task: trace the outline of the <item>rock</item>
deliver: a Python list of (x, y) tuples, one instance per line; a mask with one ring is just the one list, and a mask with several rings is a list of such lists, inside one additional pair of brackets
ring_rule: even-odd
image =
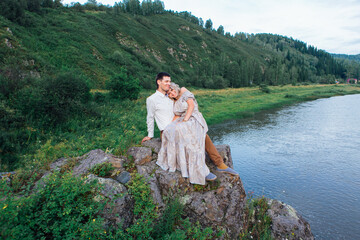
[[(106, 221), (106, 227), (111, 225), (115, 226), (120, 223), (124, 229), (130, 226), (132, 222), (133, 216), (133, 211), (134, 203), (129, 194), (125, 186), (118, 182), (112, 179), (108, 178), (101, 178), (91, 174), (87, 177), (87, 181), (97, 180), (103, 187), (101, 191), (101, 195), (111, 200), (112, 201), (108, 201), (102, 214), (101, 215)], [(103, 201), (102, 197), (99, 196), (94, 200)]]
[(160, 138), (153, 138), (150, 140), (146, 141), (142, 143), (142, 146), (149, 147), (156, 153), (158, 153), (161, 147), (161, 143)]
[(23, 65), (26, 66), (34, 66), (35, 64), (35, 60), (31, 59), (33, 60), (23, 60)]
[(13, 34), (10, 28), (8, 27), (7, 26), (6, 30), (10, 35), (14, 35)]
[(310, 224), (298, 214), (296, 210), (292, 207), (277, 200), (270, 199), (268, 202), (270, 208), (267, 213), (271, 217), (272, 221), (272, 236), (276, 239), (294, 239), (313, 240), (314, 238), (311, 232)]
[(0, 172), (0, 180), (4, 180), (8, 183), (12, 182), (11, 181), (11, 176), (17, 173), (14, 171), (12, 172)]
[[(161, 208), (165, 206), (162, 200), (165, 197), (179, 196), (180, 200), (185, 206), (185, 215), (189, 217), (192, 222), (199, 221), (203, 227), (211, 227), (215, 229), (220, 226), (225, 232), (225, 238), (233, 239), (237, 238), (243, 226), (246, 217), (244, 212), (246, 199), (245, 191), (240, 177), (217, 172), (216, 167), (207, 155), (206, 163), (212, 173), (217, 175), (218, 179), (214, 182), (209, 182), (204, 186), (197, 186), (189, 183), (188, 179), (182, 177), (179, 171), (172, 173), (163, 170), (156, 165), (156, 161), (152, 161), (145, 164), (136, 166), (139, 174), (143, 175), (148, 179), (154, 200)], [(278, 201), (273, 200), (269, 211), (270, 216), (273, 220), (273, 236), (277, 239), (313, 239), (309, 224), (291, 207), (285, 204), (281, 209)], [(222, 157), (226, 165), (233, 167), (230, 147), (226, 145), (215, 146)], [(160, 139), (152, 139), (142, 144), (152, 148), (157, 154), (161, 146)]]
[(35, 71), (29, 71), (29, 73), (30, 77), (35, 78), (41, 78), (41, 76), (39, 72)]
[(8, 40), (10, 39), (5, 38), (4, 42), (5, 40), (5, 45), (9, 48), (11, 49), (14, 48), (10, 41)]
[[(218, 177), (216, 181), (209, 182), (204, 186), (191, 184), (187, 178), (182, 178), (180, 171), (172, 172), (165, 171), (156, 165), (156, 161), (151, 161), (157, 154), (161, 146), (160, 139), (153, 139), (144, 143), (142, 147), (133, 147), (128, 150), (128, 154), (134, 157), (136, 169), (139, 174), (143, 175), (149, 184), (154, 201), (158, 206), (160, 210), (165, 208), (166, 204), (165, 199), (172, 199), (176, 197), (184, 204), (184, 213), (193, 223), (198, 222), (204, 227), (210, 227), (214, 229), (221, 228), (224, 232), (224, 239), (236, 239), (243, 228), (247, 216), (245, 210), (246, 196), (242, 181), (239, 176), (234, 176), (221, 172), (217, 172), (214, 164), (207, 156), (206, 163), (210, 170)], [(106, 207), (102, 215), (106, 221), (106, 226), (122, 223), (123, 228), (130, 226), (134, 218), (133, 212), (134, 206), (134, 201), (123, 184), (129, 182), (131, 174), (123, 169), (124, 157), (117, 157), (98, 149), (90, 152), (78, 158), (72, 159), (76, 162), (70, 162), (64, 158), (58, 160), (51, 165), (51, 170), (56, 170), (67, 164), (71, 166), (78, 164), (73, 170), (73, 175), (85, 175), (91, 167), (99, 163), (110, 162), (120, 170), (120, 174), (114, 179), (97, 177), (90, 174), (87, 181), (95, 179), (103, 185), (102, 193), (94, 199), (98, 201), (107, 201)], [(276, 200), (269, 200), (269, 207), (268, 214), (272, 219), (272, 236), (276, 239), (314, 239), (309, 224), (291, 207)], [(230, 148), (228, 145), (215, 146), (226, 163), (229, 167), (233, 167)], [(38, 184), (42, 184), (45, 175)]]
[[(217, 145), (215, 146), (219, 153), (222, 157), (225, 164), (231, 168), (233, 168), (233, 164), (231, 154), (231, 150), (229, 145)], [(207, 154), (206, 155), (206, 162), (208, 166), (214, 166), (213, 162), (211, 160)]]
[(45, 182), (48, 177), (49, 177), (51, 173), (50, 171), (46, 171), (39, 180), (35, 183), (35, 187), (34, 188), (35, 192), (38, 192), (40, 188), (43, 188), (45, 186)]
[(113, 167), (119, 169), (123, 169), (123, 165), (127, 160), (127, 158), (122, 156), (117, 156), (110, 154), (108, 154)]
[(236, 238), (238, 235), (244, 223), (244, 210), (246, 194), (241, 179), (237, 176), (231, 176), (227, 174), (217, 173), (218, 179), (214, 182), (209, 182), (204, 186), (194, 185), (189, 183), (188, 179), (182, 177), (180, 172), (170, 173), (159, 168), (155, 173), (162, 196), (170, 196), (176, 193), (180, 194), (181, 201), (185, 204), (185, 212), (192, 222), (199, 221), (202, 226), (212, 227), (214, 229), (221, 227), (230, 238)]
[(60, 158), (55, 161), (56, 162), (51, 163), (50, 168), (51, 170), (56, 171), (60, 170), (61, 168), (62, 167), (67, 163), (68, 159), (66, 158)]
[[(244, 210), (246, 194), (241, 179), (237, 176), (231, 176), (225, 173), (220, 173), (215, 171), (216, 166), (207, 157), (207, 164), (211, 171), (218, 176), (218, 180), (214, 182), (209, 182), (204, 186), (195, 185), (191, 184), (187, 178), (182, 178), (180, 171), (172, 172), (164, 171), (156, 165), (156, 161), (152, 161), (141, 166), (137, 166), (138, 173), (143, 175), (148, 178), (151, 190), (156, 203), (163, 203), (162, 198), (178, 196), (185, 205), (185, 215), (189, 217), (192, 222), (199, 221), (202, 226), (215, 228), (221, 227), (229, 238), (237, 238), (240, 231), (243, 225), (245, 215)], [(232, 161), (229, 145), (216, 146), (227, 165), (232, 167)], [(151, 146), (154, 149), (160, 149), (161, 143), (158, 139), (152, 139)]]
[(73, 172), (74, 175), (81, 175), (85, 174), (95, 165), (107, 162), (113, 163), (111, 164), (117, 166), (117, 168), (122, 168), (123, 164), (125, 160), (124, 158), (118, 158), (112, 155), (106, 153), (100, 149), (95, 149), (97, 150), (93, 150), (79, 158), (78, 160), (80, 164), (74, 167)]
[(152, 160), (152, 152), (150, 148), (146, 147), (132, 147), (126, 152), (130, 155), (134, 157), (135, 164), (138, 165), (142, 165)]
[(10, 172), (0, 172), (0, 177), (1, 179), (6, 178), (12, 177), (10, 176), (16, 174), (16, 172), (14, 171)]
[(120, 183), (125, 184), (131, 180), (131, 176), (129, 172), (125, 171), (121, 172), (116, 178), (116, 180)]
[(155, 163), (156, 162), (151, 162), (145, 165), (140, 165), (136, 166), (137, 168), (137, 172), (142, 175), (146, 178), (149, 184), (151, 191), (152, 196), (154, 201), (158, 206), (160, 208), (164, 207), (165, 205), (162, 199), (162, 197), (158, 181), (155, 175), (153, 174), (155, 170), (159, 168)]

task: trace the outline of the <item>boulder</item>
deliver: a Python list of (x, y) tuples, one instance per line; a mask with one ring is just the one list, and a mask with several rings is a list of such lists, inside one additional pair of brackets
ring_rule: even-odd
[(308, 222), (300, 216), (294, 208), (277, 200), (270, 199), (268, 202), (270, 208), (269, 208), (267, 213), (271, 217), (272, 221), (272, 237), (276, 239), (296, 239), (309, 240), (313, 240), (314, 238), (312, 234), (310, 226)]
[(153, 138), (149, 140), (142, 143), (143, 146), (151, 148), (153, 152), (158, 153), (161, 147), (161, 142), (160, 138)]
[(57, 171), (61, 169), (66, 163), (67, 165), (68, 159), (63, 157), (64, 158), (60, 158), (56, 160), (52, 163), (51, 162), (50, 169), (53, 171)]
[(136, 166), (137, 168), (137, 172), (142, 175), (146, 178), (151, 190), (151, 193), (154, 201), (158, 206), (160, 208), (164, 207), (165, 205), (163, 201), (163, 198), (161, 194), (160, 188), (157, 177), (153, 174), (155, 170), (159, 168), (155, 163), (155, 161), (152, 162), (145, 165), (140, 165)]
[[(230, 146), (228, 145), (217, 145), (215, 146), (220, 155), (223, 159), (224, 163), (231, 168), (233, 168), (233, 162), (232, 160)], [(206, 162), (208, 167), (215, 169), (215, 167), (213, 163), (207, 154), (206, 155)]]
[(101, 215), (106, 221), (106, 226), (116, 226), (120, 223), (125, 230), (132, 223), (134, 202), (128, 193), (127, 188), (122, 184), (113, 179), (109, 178), (102, 178), (91, 174), (87, 177), (87, 181), (95, 180), (100, 183), (103, 187), (101, 190), (101, 195), (97, 196), (94, 200), (101, 201), (105, 201), (105, 197), (106, 198), (112, 201), (107, 201), (105, 208)]
[(5, 40), (5, 45), (9, 48), (13, 49), (14, 47), (9, 40), (10, 39), (5, 38), (4, 42)]
[(124, 184), (128, 183), (131, 179), (131, 176), (129, 172), (125, 171), (121, 172), (117, 177), (116, 175), (116, 181), (118, 181), (120, 183)]
[(132, 147), (128, 149), (127, 153), (133, 157), (136, 165), (142, 165), (152, 160), (152, 151), (150, 148), (146, 147)]
[[(216, 166), (207, 157), (207, 164), (211, 172), (217, 175), (218, 179), (213, 182), (209, 182), (204, 186), (191, 184), (187, 178), (182, 178), (180, 171), (172, 172), (164, 171), (156, 165), (156, 161), (152, 161), (141, 166), (137, 166), (138, 173), (147, 177), (156, 203), (163, 207), (162, 197), (179, 197), (181, 201), (185, 206), (185, 213), (193, 223), (199, 221), (201, 225), (211, 227), (215, 230), (218, 226), (224, 230), (228, 238), (236, 238), (243, 226), (245, 214), (244, 210), (246, 194), (241, 179), (237, 176), (233, 176), (215, 171)], [(229, 145), (222, 145), (216, 146), (220, 154), (223, 158), (226, 164), (232, 167), (232, 161)], [(154, 150), (162, 144), (158, 141), (159, 146), (153, 145)]]
[(11, 176), (17, 173), (14, 171), (12, 172), (0, 172), (0, 180), (4, 180), (8, 183), (12, 182), (11, 181)]
[(121, 169), (123, 166), (123, 164), (126, 159), (122, 157), (116, 157), (110, 154), (106, 154), (103, 150), (99, 149), (95, 149), (97, 150), (93, 150), (79, 158), (78, 161), (79, 164), (74, 167), (73, 172), (74, 175), (83, 175), (87, 173), (93, 166), (103, 163), (108, 162), (112, 163), (113, 166)]

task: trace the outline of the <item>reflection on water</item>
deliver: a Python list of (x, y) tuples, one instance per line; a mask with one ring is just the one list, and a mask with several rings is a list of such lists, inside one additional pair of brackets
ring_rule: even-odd
[(263, 112), (250, 119), (228, 121), (228, 122), (210, 127), (209, 134), (215, 144), (230, 144), (235, 169), (239, 172), (244, 184), (246, 191), (254, 191), (256, 195), (263, 195), (283, 201), (291, 205), (308, 220), (316, 239), (359, 239), (360, 233), (360, 150), (360, 122), (358, 116), (360, 116), (360, 95), (345, 96), (328, 98), (300, 104), (274, 111)]

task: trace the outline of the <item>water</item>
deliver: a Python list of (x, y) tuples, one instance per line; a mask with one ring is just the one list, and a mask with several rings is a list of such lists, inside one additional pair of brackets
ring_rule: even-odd
[(210, 127), (209, 134), (215, 144), (230, 144), (235, 169), (239, 172), (246, 191), (254, 191), (254, 195), (278, 199), (294, 207), (310, 224), (314, 235), (316, 239), (360, 239), (360, 117), (360, 95), (350, 95), (346, 96), (335, 97), (307, 102), (277, 110), (260, 113), (253, 118), (242, 120), (234, 120)]

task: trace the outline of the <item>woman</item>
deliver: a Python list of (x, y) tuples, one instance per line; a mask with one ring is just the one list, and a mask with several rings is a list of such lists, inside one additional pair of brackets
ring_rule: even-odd
[(175, 172), (175, 170), (180, 170), (183, 177), (188, 177), (191, 183), (205, 185), (206, 178), (214, 180), (217, 179), (215, 175), (211, 173), (205, 163), (205, 138), (208, 128), (205, 120), (198, 109), (198, 105), (193, 94), (185, 88), (180, 89), (178, 85), (171, 82), (168, 96), (174, 100), (174, 117), (173, 122), (166, 127), (162, 134), (162, 144), (161, 149), (158, 155), (158, 159), (157, 164), (163, 169), (171, 172)]

